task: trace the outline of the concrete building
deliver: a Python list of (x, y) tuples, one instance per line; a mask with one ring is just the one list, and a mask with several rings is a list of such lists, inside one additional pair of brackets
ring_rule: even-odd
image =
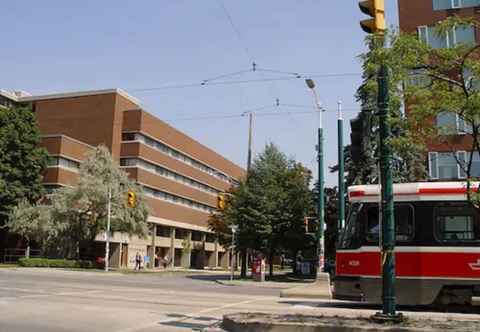
[[(90, 149), (101, 144), (107, 146), (118, 163), (146, 192), (151, 213), (148, 221), (153, 231), (146, 239), (132, 238), (122, 234), (114, 234), (112, 239), (110, 265), (116, 267), (133, 267), (136, 251), (150, 258), (149, 264), (158, 267), (162, 265), (162, 258), (166, 257), (170, 266), (199, 268), (228, 266), (230, 258), (226, 250), (219, 245), (215, 237), (207, 228), (208, 217), (216, 208), (218, 194), (227, 190), (245, 175), (245, 170), (145, 111), (137, 100), (119, 89), (32, 96), (21, 93), (10, 93), (0, 90), (0, 103), (7, 107), (15, 103), (27, 103), (32, 105), (42, 136), (42, 146), (46, 148), (51, 156), (49, 165), (44, 175), (44, 184), (48, 191), (63, 186), (74, 186), (77, 180), (79, 167)], [(104, 235), (98, 237), (98, 253), (103, 257)]]
[[(456, 15), (480, 19), (480, 0), (398, 0), (400, 30), (404, 32), (415, 33), (434, 48), (448, 48), (460, 42), (480, 43), (480, 32), (474, 27), (462, 28), (458, 27), (443, 36), (438, 36), (434, 30), (436, 24), (450, 16)], [(431, 180), (449, 180), (465, 178), (465, 174), (456, 160), (468, 160), (467, 152), (472, 144), (468, 126), (459, 115), (451, 113), (441, 113), (434, 121), (441, 134), (436, 139), (429, 142), (427, 146), (428, 150), (428, 175)], [(472, 176), (480, 177), (480, 157), (477, 152), (473, 154)], [(421, 80), (421, 72), (419, 76)]]

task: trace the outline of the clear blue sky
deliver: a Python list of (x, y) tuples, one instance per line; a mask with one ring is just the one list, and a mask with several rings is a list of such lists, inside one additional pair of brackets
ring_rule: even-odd
[[(18, 89), (37, 94), (120, 87), (141, 100), (147, 110), (242, 166), (246, 164), (248, 118), (236, 116), (246, 110), (274, 105), (278, 97), (281, 107), (265, 109), (261, 112), (280, 114), (258, 116), (255, 121), (254, 136), (254, 152), (259, 153), (267, 142), (274, 142), (283, 151), (317, 172), (315, 154), (317, 116), (313, 114), (296, 114), (310, 109), (286, 107), (281, 104), (313, 105), (312, 97), (302, 79), (141, 91), (137, 89), (196, 83), (228, 73), (251, 69), (252, 58), (260, 68), (305, 74), (327, 74), (360, 73), (360, 65), (357, 56), (364, 51), (363, 34), (357, 22), (363, 18), (356, 1), (292, 0), (153, 0), (135, 1), (89, 0), (75, 1), (55, 0), (35, 1), (5, 1), (0, 14), (5, 37), (0, 55), (1, 70), (0, 88), (9, 90)], [(343, 100), (347, 130), (344, 138), (349, 141), (349, 120), (359, 111), (353, 95), (360, 81), (360, 76), (315, 77), (323, 106), (328, 110), (324, 117), (327, 165), (336, 164), (336, 105), (338, 99)], [(220, 80), (240, 81), (290, 77), (286, 74), (251, 72)], [(397, 25), (396, 1), (387, 0), (387, 17), (389, 24)], [(336, 174), (327, 174), (327, 185), (336, 184)], [(223, 8), (222, 2), (227, 9), (238, 32), (233, 29)]]

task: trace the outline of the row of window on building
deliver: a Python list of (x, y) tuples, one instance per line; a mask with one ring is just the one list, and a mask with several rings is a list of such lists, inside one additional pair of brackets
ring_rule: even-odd
[(480, 0), (433, 0), (432, 2), (434, 11), (435, 10), (441, 10), (459, 8), (464, 8), (471, 7), (480, 6)]
[(478, 152), (471, 154), (465, 151), (457, 151), (455, 152), (429, 152), (428, 156), (429, 162), (429, 178), (434, 179), (450, 180), (453, 179), (465, 179), (467, 174), (466, 170), (471, 158), (471, 162), (470, 177), (480, 177), (480, 156)]
[(56, 156), (50, 156), (48, 159), (47, 166), (50, 167), (60, 167), (67, 168), (74, 171), (78, 171), (80, 167), (80, 162), (70, 159), (64, 157)]
[(211, 194), (217, 194), (221, 191), (214, 188), (198, 181), (192, 179), (163, 167), (147, 161), (137, 158), (120, 158), (120, 165), (126, 167), (139, 167), (156, 174), (170, 179), (175, 181)]
[[(191, 240), (193, 241), (200, 242), (204, 240), (209, 243), (214, 243), (216, 240), (215, 234), (211, 233), (204, 232), (198, 231), (191, 231)], [(159, 237), (170, 238), (172, 233), (172, 227), (168, 226), (161, 225), (157, 225), (156, 230), (156, 236)], [(186, 239), (188, 234), (189, 230), (181, 228), (175, 228), (175, 239), (182, 239), (182, 240)]]
[(475, 43), (475, 30), (473, 26), (466, 27), (462, 26), (456, 27), (449, 31), (445, 33), (440, 33), (437, 31), (435, 26), (419, 26), (418, 29), (418, 34), (421, 40), (425, 42), (433, 48), (451, 48), (461, 43), (467, 44), (470, 43)]
[(159, 151), (185, 163), (221, 180), (230, 183), (236, 184), (238, 182), (236, 180), (222, 173), (217, 170), (188, 156), (183, 153), (168, 146), (163, 143), (146, 136), (140, 133), (123, 133), (122, 138), (123, 141), (138, 141), (147, 145)]
[(182, 197), (171, 194), (154, 188), (148, 187), (144, 185), (143, 188), (146, 195), (154, 198), (162, 200), (167, 202), (182, 205), (194, 209), (204, 212), (212, 214), (216, 211), (216, 209), (208, 205), (195, 201)]

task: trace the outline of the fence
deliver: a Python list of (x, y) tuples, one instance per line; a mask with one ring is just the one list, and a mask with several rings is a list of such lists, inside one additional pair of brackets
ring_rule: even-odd
[(21, 258), (27, 257), (28, 256), (32, 258), (36, 258), (41, 257), (40, 254), (40, 250), (36, 249), (24, 248), (6, 248), (4, 251), (4, 263), (15, 263)]

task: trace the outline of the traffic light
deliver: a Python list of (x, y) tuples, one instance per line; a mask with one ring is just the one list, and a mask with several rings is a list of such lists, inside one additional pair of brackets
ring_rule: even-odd
[(383, 34), (386, 28), (385, 19), (385, 9), (384, 0), (369, 0), (365, 1), (360, 1), (359, 4), (360, 9), (363, 13), (372, 17), (371, 19), (363, 20), (360, 23), (360, 25), (365, 32), (370, 33), (378, 33)]
[(133, 208), (135, 207), (137, 202), (136, 200), (136, 196), (135, 192), (131, 191), (128, 191), (127, 196), (127, 203), (129, 207)]
[(366, 151), (366, 146), (369, 140), (371, 134), (370, 113), (365, 111), (361, 111), (358, 116), (350, 121), (351, 130), (350, 139), (351, 137), (350, 154), (351, 160), (355, 163), (359, 163), (365, 157)]
[(222, 211), (224, 210), (226, 205), (225, 196), (222, 194), (218, 194), (217, 199), (217, 206), (218, 210)]
[(313, 217), (304, 217), (304, 223), (305, 233), (308, 234), (315, 234), (317, 230), (318, 224), (318, 219)]

